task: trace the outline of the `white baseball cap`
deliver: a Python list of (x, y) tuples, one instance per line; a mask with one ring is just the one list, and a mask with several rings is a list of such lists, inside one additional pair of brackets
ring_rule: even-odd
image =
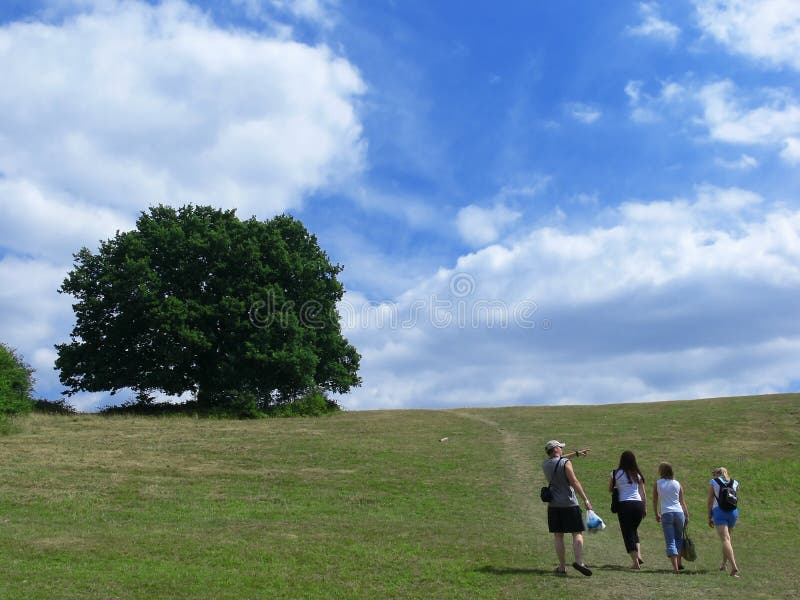
[(564, 443), (560, 442), (556, 440), (551, 440), (546, 443), (545, 450), (548, 452), (557, 447), (559, 447), (563, 448), (567, 445)]

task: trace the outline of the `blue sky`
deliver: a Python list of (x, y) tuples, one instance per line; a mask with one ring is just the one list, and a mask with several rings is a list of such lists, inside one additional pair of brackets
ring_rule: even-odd
[[(66, 340), (74, 322), (69, 299), (55, 292), (71, 266), (71, 253), (132, 227), (138, 213), (153, 204), (211, 204), (266, 219), (285, 211), (304, 221), (343, 272), (347, 293), (340, 307), (347, 336), (362, 353), (363, 386), (339, 400), (348, 409), (635, 402), (797, 390), (800, 359), (800, 84), (800, 4), (778, 0), (641, 2), (500, 2), (296, 0), (143, 1), (135, 0), (11, 0), (0, 4), (0, 59), (4, 83), (0, 91), (0, 340), (16, 348), (37, 370), (38, 394), (55, 399), (60, 392), (52, 346)], [(88, 411), (110, 401), (100, 394), (81, 394), (71, 401)]]

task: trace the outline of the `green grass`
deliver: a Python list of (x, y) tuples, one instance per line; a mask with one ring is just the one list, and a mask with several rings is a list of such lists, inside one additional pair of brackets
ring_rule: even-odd
[[(540, 598), (788, 598), (800, 596), (797, 522), (800, 488), (800, 394), (648, 404), (583, 407), (527, 407), (477, 410), (348, 412), (319, 419), (229, 421), (170, 418), (31, 415), (16, 419), (0, 439), (0, 598)], [(630, 572), (617, 525), (609, 511), (608, 476), (623, 449), (634, 449), (651, 486), (658, 462), (669, 459), (686, 490), (699, 557), (682, 576), (672, 576), (652, 509), (639, 530), (646, 563), (643, 572)], [(610, 525), (604, 532), (586, 536), (586, 556), (596, 575), (587, 579), (572, 570), (567, 578), (554, 578), (555, 555), (546, 528), (545, 506), (538, 499), (544, 441), (564, 438), (571, 448), (591, 446), (591, 456), (578, 460), (575, 468), (598, 512)], [(711, 467), (725, 465), (741, 483), (741, 516), (733, 541), (743, 578), (736, 580), (719, 573), (720, 544), (705, 522), (705, 496)]]

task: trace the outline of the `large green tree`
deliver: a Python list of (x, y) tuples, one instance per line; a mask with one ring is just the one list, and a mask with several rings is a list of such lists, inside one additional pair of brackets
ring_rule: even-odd
[(96, 254), (85, 247), (74, 255), (75, 263), (59, 291), (74, 296), (76, 323), (69, 343), (57, 345), (57, 366), (68, 396), (79, 391), (117, 391), (131, 387), (141, 399), (156, 390), (175, 395), (192, 392), (201, 406), (224, 406), (242, 395), (254, 398), (262, 409), (289, 402), (315, 388), (342, 393), (359, 384), (359, 353), (342, 335), (336, 304), (343, 296), (343, 285), (336, 279), (342, 267), (333, 263), (300, 221), (284, 214), (267, 221), (241, 220), (232, 212), (201, 206), (172, 207), (159, 206), (141, 214), (135, 229), (103, 242)]
[(5, 414), (16, 414), (30, 411), (33, 405), (32, 393), (34, 385), (33, 370), (13, 349), (0, 342), (0, 417)]

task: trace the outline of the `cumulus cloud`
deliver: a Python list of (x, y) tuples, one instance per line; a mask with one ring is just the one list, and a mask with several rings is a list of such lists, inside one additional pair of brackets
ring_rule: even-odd
[(699, 24), (706, 34), (734, 53), (747, 56), (773, 66), (787, 66), (794, 69), (800, 69), (800, 3), (790, 0), (694, 0)]
[(343, 181), (361, 169), (365, 144), (354, 101), (366, 89), (356, 69), (325, 46), (313, 46), (217, 27), (203, 12), (179, 0), (158, 5), (116, 1), (92, 3), (92, 10), (71, 15), (57, 22), (15, 22), (0, 28), (0, 60), (5, 66), (0, 98), (0, 169), (8, 180), (21, 180), (45, 190), (67, 190), (83, 202), (128, 210), (155, 203), (210, 203), (239, 208), (246, 214), (268, 215), (300, 204), (307, 193)]
[(672, 23), (661, 18), (658, 4), (654, 2), (641, 2), (639, 5), (639, 11), (642, 21), (639, 25), (626, 28), (626, 32), (631, 35), (651, 38), (671, 43), (675, 42), (680, 33), (680, 29)]
[[(796, 140), (800, 138), (800, 103), (791, 91), (784, 88), (766, 88), (743, 90), (728, 78), (701, 85), (696, 83), (662, 82), (658, 93), (652, 95), (646, 91), (644, 82), (634, 80), (627, 83), (625, 89), (631, 112), (631, 119), (642, 124), (656, 123), (667, 118), (704, 128), (712, 141), (728, 144), (772, 147), (788, 164), (797, 164)], [(725, 169), (749, 170), (758, 166), (758, 160), (747, 154), (743, 154), (735, 161), (718, 159), (714, 162)]]
[(135, 219), (114, 209), (86, 203), (60, 190), (51, 190), (23, 178), (9, 180), (0, 178), (0, 246), (13, 252), (48, 260), (62, 260), (84, 246), (95, 247), (100, 240), (111, 238), (117, 231), (133, 229)]
[(67, 264), (53, 265), (37, 259), (16, 257), (8, 255), (0, 259), (0, 329), (2, 341), (19, 350), (27, 362), (36, 369), (36, 379), (39, 388), (58, 389), (58, 379), (54, 370), (53, 340), (59, 336), (62, 323), (68, 322), (72, 315), (70, 298), (58, 295), (56, 291), (60, 286), (67, 272)]
[[(348, 184), (362, 172), (366, 147), (356, 104), (367, 89), (357, 69), (328, 46), (294, 42), (287, 27), (265, 27), (268, 33), (218, 26), (208, 13), (183, 0), (154, 3), (135, 0), (53, 0), (38, 15), (0, 25), (0, 64), (4, 64), (0, 95), (0, 328), (4, 341), (16, 347), (37, 370), (38, 388), (53, 394), (59, 387), (53, 367), (53, 344), (67, 339), (73, 317), (69, 298), (55, 293), (70, 268), (71, 253), (133, 227), (138, 213), (153, 204), (210, 204), (265, 218), (301, 205), (312, 192)], [(327, 0), (274, 1), (272, 7), (310, 21), (325, 21), (335, 3)], [(101, 397), (86, 394), (75, 401), (81, 407), (90, 407)]]
[(506, 228), (521, 216), (520, 212), (513, 210), (502, 204), (497, 204), (490, 208), (485, 208), (475, 205), (470, 205), (463, 208), (458, 212), (456, 223), (459, 233), (464, 240), (475, 246), (482, 246), (493, 242), (499, 238)]
[(755, 109), (742, 106), (742, 95), (730, 79), (702, 86), (697, 95), (703, 110), (702, 124), (707, 128), (712, 139), (734, 144), (745, 144), (783, 146), (783, 158), (792, 163), (792, 153), (793, 141), (800, 133), (800, 103), (788, 93), (782, 90), (762, 90), (752, 102), (759, 104)]
[(784, 140), (784, 145), (780, 156), (788, 163), (794, 165), (800, 164), (800, 138), (796, 137), (789, 137)]
[(370, 306), (363, 298), (347, 297), (355, 314), (383, 315), (380, 321), (359, 317), (349, 322), (346, 334), (361, 350), (364, 386), (343, 400), (348, 407), (441, 405), (452, 406), (643, 401), (771, 391), (789, 384), (786, 374), (800, 358), (800, 307), (795, 300), (800, 286), (800, 211), (773, 204), (751, 190), (699, 186), (692, 198), (623, 203), (597, 225), (537, 227), (505, 244), (498, 243), (461, 257), (451, 268), (440, 270), (390, 303)]

